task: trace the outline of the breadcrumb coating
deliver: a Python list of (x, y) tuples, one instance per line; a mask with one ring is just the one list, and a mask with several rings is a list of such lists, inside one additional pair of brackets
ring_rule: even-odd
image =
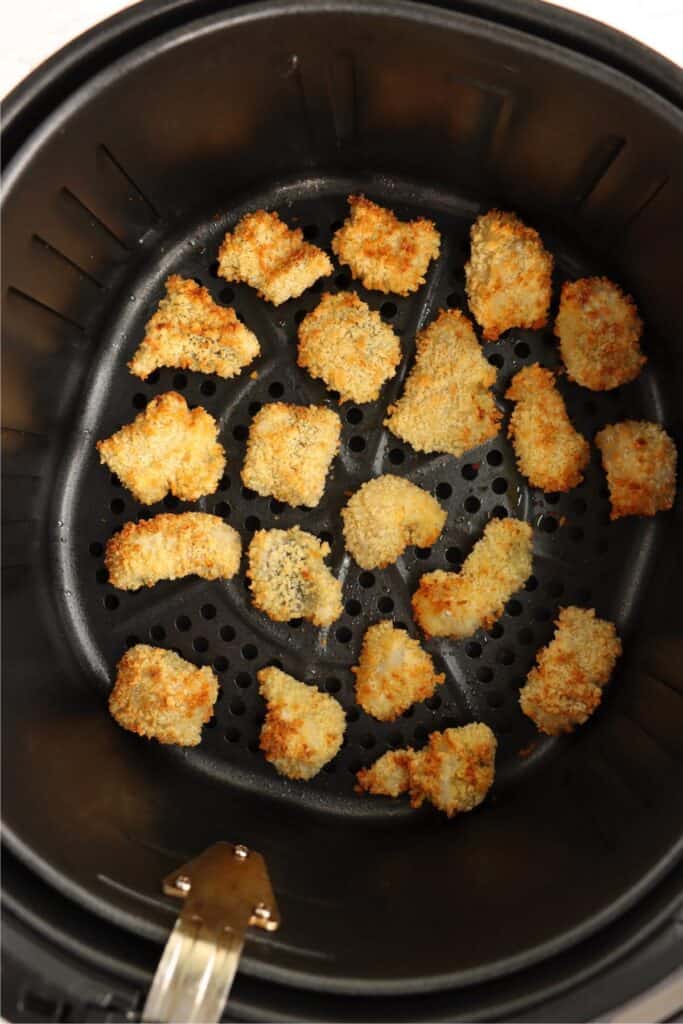
[(549, 735), (571, 732), (575, 726), (584, 723), (600, 703), (603, 688), (608, 681), (622, 650), (621, 642), (612, 623), (597, 617), (594, 610), (571, 606), (560, 609), (553, 640), (538, 652), (535, 666), (529, 673), (519, 699), (522, 711), (535, 722), (539, 730)]
[(471, 229), (471, 260), (465, 265), (466, 291), (470, 310), (482, 328), (484, 339), (497, 340), (502, 333), (512, 327), (538, 329), (547, 324), (551, 293), (553, 258), (545, 249), (538, 233), (526, 225), (513, 213), (492, 210), (477, 219)]
[(491, 729), (483, 723), (472, 723), (461, 727), (449, 728), (442, 732), (433, 732), (429, 737), (427, 745), (409, 759), (410, 789), (411, 805), (418, 808), (426, 799), (450, 818), (458, 813), (472, 810), (483, 801), (494, 781), (497, 741)]
[(217, 440), (218, 427), (215, 419), (202, 406), (190, 410), (184, 398), (178, 393), (171, 391), (155, 397), (135, 419), (107, 439), (97, 442), (100, 461), (108, 466), (139, 502), (149, 505), (160, 501), (169, 491), (181, 500), (194, 501), (202, 496), (214, 493), (225, 468), (226, 460), (224, 449)]
[(275, 667), (265, 667), (257, 673), (261, 693), (267, 703), (267, 711), (260, 737), (260, 747), (266, 758), (280, 774), (293, 779), (311, 779), (337, 754), (341, 746), (346, 726), (346, 718), (342, 707), (333, 697), (299, 681)]
[(131, 373), (144, 380), (158, 367), (175, 367), (228, 378), (235, 376), (260, 353), (259, 342), (255, 335), (239, 321), (234, 309), (220, 306), (213, 301), (207, 289), (178, 275), (171, 275), (166, 282), (166, 292), (152, 318), (148, 321), (144, 338), (128, 365)]
[(351, 214), (333, 237), (332, 247), (340, 262), (349, 266), (354, 279), (359, 279), (365, 288), (405, 296), (417, 290), (425, 281), (425, 275), (430, 262), (440, 255), (440, 236), (433, 222), (422, 218), (407, 222), (400, 221), (391, 210), (378, 205), (360, 195), (350, 195), (348, 199)]
[(299, 327), (298, 365), (308, 371), (312, 377), (322, 379), (328, 388), (339, 392), (340, 403), (351, 400), (357, 403), (365, 403), (378, 399), (383, 384), (393, 376), (401, 358), (401, 348), (399, 340), (389, 325), (352, 291), (324, 295), (317, 307), (305, 317)]
[(242, 281), (256, 289), (261, 297), (277, 306), (289, 299), (299, 296), (320, 278), (332, 274), (333, 266), (327, 254), (317, 247), (305, 241), (301, 228), (290, 229), (276, 213), (260, 210), (243, 217), (232, 232), (226, 233), (218, 253), (218, 274), (228, 281)]
[(427, 636), (445, 636), (457, 639), (469, 637), (480, 628), (490, 628), (502, 613), (505, 602), (522, 586), (532, 571), (532, 529), (529, 524), (516, 519), (506, 518), (489, 521), (480, 540), (476, 543), (459, 572), (446, 572), (439, 570), (422, 575), (412, 601), (414, 618)]
[(323, 561), (330, 551), (330, 545), (296, 526), (288, 530), (260, 530), (255, 533), (248, 552), (249, 564), (247, 575), (251, 582), (252, 599), (255, 606), (275, 621), (288, 621), (294, 618), (305, 618), (317, 626), (328, 626), (342, 615), (342, 586)]
[(676, 470), (677, 452), (675, 443), (660, 424), (646, 421), (625, 420), (605, 427), (595, 436), (595, 444), (599, 448), (608, 483), (611, 505), (610, 516), (612, 520), (629, 515), (654, 515), (659, 511), (666, 511), (672, 508), (676, 491)]
[(404, 629), (396, 628), (389, 621), (382, 621), (368, 628), (364, 636), (358, 665), (350, 669), (355, 676), (355, 690), (357, 703), (369, 714), (381, 721), (393, 721), (413, 704), (431, 697), (438, 685), (444, 682), (445, 674), (436, 674), (431, 656)]
[(592, 390), (609, 390), (636, 379), (647, 360), (640, 350), (642, 323), (633, 299), (622, 291), (615, 283), (604, 277), (592, 277), (565, 283), (562, 288), (559, 309), (555, 323), (555, 333), (559, 340), (560, 351), (569, 379)]
[(501, 416), (490, 390), (496, 379), (496, 371), (485, 358), (469, 321), (458, 309), (441, 312), (435, 321), (419, 334), (416, 339), (417, 353), (415, 363), (406, 381), (403, 394), (396, 404), (388, 408), (389, 415), (385, 423), (393, 433), (419, 451), (449, 453), (457, 457), (492, 438), (498, 433)]
[(396, 561), (411, 543), (425, 548), (436, 542), (446, 521), (447, 513), (429, 493), (406, 479), (387, 474), (366, 482), (354, 493), (341, 513), (346, 547), (358, 565), (367, 570), (384, 567)]
[(294, 506), (316, 507), (323, 495), (327, 474), (339, 447), (341, 420), (333, 410), (316, 406), (300, 406), (283, 403), (271, 403), (264, 406), (254, 417), (250, 427), (246, 453), (241, 475), (243, 484), (263, 496), (270, 496)]
[(359, 793), (366, 792), (375, 795), (382, 795), (392, 797), (397, 797), (409, 791), (410, 785), (410, 764), (415, 751), (411, 748), (396, 750), (390, 750), (377, 759), (370, 767), (359, 770), (356, 775), (357, 783), (354, 790)]
[(202, 726), (211, 719), (218, 692), (216, 676), (209, 667), (198, 668), (172, 651), (139, 643), (128, 650), (118, 664), (116, 681), (109, 698), (109, 711), (120, 726), (141, 736), (157, 739), (160, 743), (194, 747), (200, 743)]

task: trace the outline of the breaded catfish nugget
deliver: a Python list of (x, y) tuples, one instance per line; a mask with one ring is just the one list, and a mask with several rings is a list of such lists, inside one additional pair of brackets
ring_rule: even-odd
[(600, 450), (609, 488), (611, 505), (611, 519), (629, 515), (652, 515), (672, 508), (676, 490), (676, 464), (677, 454), (674, 442), (660, 424), (644, 421), (625, 420), (605, 427), (595, 436), (595, 444)]
[(439, 570), (422, 575), (412, 601), (414, 617), (426, 635), (464, 639), (483, 627), (488, 628), (501, 616), (505, 602), (524, 584), (532, 571), (532, 529), (529, 524), (516, 519), (506, 518), (489, 521), (480, 540), (476, 543), (459, 572), (446, 572)]
[(216, 439), (218, 430), (216, 420), (202, 406), (190, 410), (183, 396), (171, 391), (154, 398), (132, 423), (125, 425), (108, 439), (96, 442), (101, 462), (107, 465), (141, 504), (152, 504), (161, 500), (169, 491), (182, 500), (193, 501), (202, 496), (214, 493), (224, 470), (226, 461), (224, 449)]
[(411, 748), (388, 751), (380, 757), (369, 767), (358, 771), (356, 775), (357, 784), (355, 788), (356, 792), (367, 792), (373, 795), (381, 795), (396, 797), (408, 792), (410, 785), (410, 764), (415, 751)]
[(465, 267), (466, 291), (470, 310), (482, 328), (484, 339), (497, 340), (502, 333), (512, 327), (539, 329), (547, 323), (551, 295), (552, 257), (544, 248), (539, 234), (511, 213), (492, 210), (477, 219), (471, 229), (471, 257)]
[(358, 665), (350, 669), (355, 676), (355, 690), (357, 703), (369, 714), (381, 721), (393, 721), (413, 704), (431, 697), (438, 685), (444, 682), (445, 675), (436, 673), (431, 656), (403, 629), (394, 627), (389, 621), (382, 621), (368, 628), (364, 636)]
[(583, 472), (590, 459), (590, 446), (583, 436), (573, 427), (551, 371), (535, 364), (521, 370), (514, 376), (505, 397), (517, 403), (510, 417), (508, 435), (513, 443), (519, 469), (532, 485), (548, 492), (565, 492), (578, 485), (583, 478)]
[(388, 411), (390, 416), (384, 422), (394, 434), (421, 452), (442, 452), (458, 456), (492, 438), (498, 433), (501, 415), (490, 390), (496, 379), (496, 371), (486, 360), (468, 319), (459, 310), (441, 311), (436, 320), (416, 336), (417, 356), (401, 397)]
[(262, 530), (255, 533), (248, 552), (249, 562), (247, 574), (251, 582), (252, 599), (255, 606), (275, 621), (287, 621), (294, 618), (305, 618), (317, 626), (328, 626), (342, 615), (341, 585), (323, 561), (330, 550), (329, 544), (296, 527), (286, 530)]
[(376, 204), (361, 195), (351, 195), (348, 199), (351, 214), (333, 237), (332, 247), (340, 262), (349, 266), (353, 277), (360, 280), (365, 288), (405, 296), (415, 291), (423, 284), (430, 261), (438, 257), (440, 249), (440, 235), (432, 221), (421, 218), (408, 222), (400, 221), (392, 211)]
[(519, 699), (522, 711), (535, 722), (539, 730), (549, 735), (571, 732), (576, 725), (583, 724), (599, 705), (603, 688), (609, 679), (622, 649), (620, 640), (612, 623), (597, 617), (594, 610), (570, 606), (560, 610), (553, 640), (538, 652), (536, 665), (529, 673)]
[(136, 590), (144, 586), (151, 586), (163, 579), (173, 580), (195, 574), (209, 580), (232, 577), (238, 572), (241, 554), (241, 541), (238, 532), (217, 516), (203, 513), (187, 512), (179, 514), (163, 514), (135, 523), (129, 522), (109, 540), (106, 547), (105, 562), (111, 585), (124, 590)]

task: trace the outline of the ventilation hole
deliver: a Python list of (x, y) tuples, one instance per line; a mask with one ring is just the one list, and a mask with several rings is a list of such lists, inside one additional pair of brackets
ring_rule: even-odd
[(181, 615), (177, 617), (175, 624), (178, 631), (186, 632), (190, 630), (192, 624), (190, 618), (185, 615)]
[(498, 477), (493, 480), (491, 487), (495, 494), (502, 494), (506, 492), (508, 488), (508, 484), (506, 480), (502, 477)]
[(231, 506), (226, 502), (218, 502), (214, 508), (214, 514), (220, 517), (224, 518), (228, 518), (231, 512)]
[(270, 385), (268, 389), (270, 396), (277, 399), (281, 397), (284, 393), (284, 388), (283, 384), (277, 381), (273, 381)]
[(241, 650), (242, 656), (247, 660), (252, 660), (256, 658), (258, 654), (258, 651), (255, 645), (251, 644), (245, 644)]
[(232, 434), (234, 439), (241, 442), (246, 440), (248, 436), (248, 429), (244, 424), (239, 424), (233, 428)]
[(547, 587), (547, 591), (551, 596), (555, 598), (560, 596), (563, 592), (564, 586), (562, 582), (558, 580), (554, 580), (549, 583)]
[(561, 495), (556, 492), (552, 492), (544, 495), (545, 500), (547, 504), (556, 505), (560, 500)]
[(230, 705), (230, 709), (231, 713), (237, 716), (243, 715), (246, 709), (245, 703), (240, 697), (236, 697), (231, 700)]
[(331, 402), (339, 402), (341, 397), (339, 392), (335, 390), (330, 390), (329, 395)]
[(255, 402), (250, 403), (248, 407), (248, 411), (250, 415), (254, 416), (260, 411), (262, 407), (262, 403), (258, 401), (253, 401)]
[(139, 410), (145, 409), (147, 404), (147, 398), (143, 393), (138, 393), (133, 396), (132, 403), (133, 407)]
[(283, 664), (280, 659), (274, 658), (267, 664), (271, 667), (277, 668), (283, 671)]
[(230, 726), (225, 733), (225, 738), (228, 742), (233, 743), (240, 741), (241, 735), (240, 730), (235, 727)]
[(414, 707), (410, 707), (403, 712), (402, 716), (404, 719), (408, 719), (412, 717), (414, 713)]
[(296, 629), (301, 628), (303, 622), (303, 618), (297, 617), (299, 618), (293, 618), (287, 621), (290, 628)]
[(360, 716), (359, 708), (352, 706), (346, 711), (347, 722), (354, 722), (358, 720)]
[(517, 633), (518, 640), (521, 644), (526, 645), (533, 643), (534, 638), (532, 630), (528, 627), (524, 627)]
[(399, 465), (403, 463), (405, 459), (405, 453), (400, 449), (394, 448), (389, 451), (389, 461), (394, 465)]
[(254, 500), (258, 497), (257, 492), (247, 487), (242, 487), (241, 493), (245, 500), (250, 501)]
[(347, 272), (343, 271), (336, 275), (335, 280), (335, 284), (340, 288), (347, 288), (350, 284), (351, 280), (350, 276)]
[(252, 682), (252, 678), (250, 674), (245, 672), (241, 672), (236, 675), (235, 680), (237, 686), (241, 688), (248, 688)]
[(109, 578), (109, 574), (107, 568), (101, 568), (97, 570), (95, 574), (97, 582), (103, 584), (108, 582)]
[(303, 308), (296, 311), (294, 317), (295, 324), (300, 325), (304, 320), (308, 314), (308, 309)]
[(547, 533), (552, 533), (556, 531), (558, 527), (558, 522), (556, 518), (552, 516), (543, 516), (540, 521), (540, 528)]
[(121, 498), (116, 498), (111, 501), (110, 506), (111, 511), (116, 514), (120, 514), (124, 511), (125, 507), (125, 503)]
[(413, 732), (413, 742), (416, 744), (424, 744), (427, 739), (428, 735), (428, 731), (424, 725), (417, 725)]
[(482, 647), (478, 642), (474, 641), (469, 641), (465, 646), (465, 652), (468, 657), (473, 659), (481, 657), (482, 652)]
[(216, 608), (211, 604), (205, 604), (200, 608), (200, 613), (203, 618), (209, 620), (215, 618), (216, 614)]
[(359, 577), (359, 582), (361, 586), (366, 589), (372, 588), (375, 583), (375, 576), (370, 572), (362, 572)]
[(308, 224), (303, 229), (303, 235), (306, 240), (311, 241), (317, 238), (319, 234), (319, 227), (315, 224)]
[(460, 563), (462, 560), (462, 553), (460, 549), (456, 547), (449, 547), (446, 551), (445, 555), (448, 562), (452, 564)]
[(207, 652), (209, 645), (208, 640), (202, 636), (197, 636), (193, 641), (193, 646), (194, 650), (200, 653)]
[(522, 605), (517, 599), (512, 599), (507, 602), (506, 606), (506, 610), (509, 615), (513, 616), (517, 616), (521, 614), (523, 609)]
[(475, 479), (478, 474), (478, 465), (474, 464), (467, 464), (462, 467), (461, 474), (465, 479), (470, 481)]
[(482, 666), (477, 669), (476, 673), (476, 677), (480, 682), (484, 683), (488, 683), (492, 681), (494, 673), (488, 666)]
[(397, 312), (397, 306), (393, 302), (387, 301), (382, 304), (380, 308), (380, 313), (382, 317), (386, 320), (393, 318)]
[(356, 435), (350, 438), (349, 444), (349, 448), (354, 452), (361, 452), (366, 448), (366, 443), (363, 437)]
[(415, 554), (418, 559), (425, 560), (429, 558), (431, 554), (431, 548), (415, 547)]
[(379, 598), (378, 605), (379, 611), (385, 614), (390, 613), (394, 607), (394, 603), (391, 597), (387, 596), (384, 596)]
[(185, 374), (181, 373), (176, 373), (173, 377), (172, 382), (173, 386), (176, 390), (181, 391), (185, 389), (187, 385), (187, 378)]
[(493, 518), (502, 519), (506, 518), (509, 515), (507, 510), (504, 506), (497, 505), (493, 509), (491, 514)]
[(452, 292), (446, 297), (447, 305), (451, 308), (457, 307), (459, 304), (459, 296), (457, 292)]
[(346, 611), (349, 616), (355, 616), (359, 614), (361, 610), (361, 603), (355, 599), (351, 599), (346, 602)]
[(119, 599), (116, 595), (112, 594), (107, 594), (104, 600), (104, 604), (107, 609), (112, 611), (118, 608), (119, 604)]
[(160, 369), (155, 369), (147, 378), (147, 384), (155, 384), (159, 381), (160, 377)]
[(388, 738), (388, 744), (391, 748), (395, 749), (402, 748), (404, 741), (402, 733), (398, 732), (392, 732)]
[(570, 513), (575, 516), (581, 516), (586, 512), (587, 508), (587, 502), (583, 499), (579, 498), (573, 500), (570, 505)]
[(490, 637), (494, 639), (498, 639), (504, 635), (504, 629), (500, 622), (495, 622), (492, 626), (488, 632)]
[(515, 345), (514, 349), (515, 353), (518, 357), (523, 359), (528, 357), (530, 353), (530, 349), (529, 345), (525, 342), (521, 341)]
[(131, 635), (127, 637), (125, 642), (127, 647), (130, 648), (136, 646), (140, 642), (138, 637), (135, 635)]
[(486, 697), (487, 704), (493, 709), (497, 709), (503, 706), (504, 702), (503, 694), (495, 691), (494, 692), (488, 693)]
[(215, 658), (213, 664), (216, 671), (220, 673), (226, 671), (229, 666), (229, 662), (227, 658), (221, 655)]
[(229, 287), (225, 287), (219, 292), (219, 296), (222, 301), (228, 303), (232, 302), (234, 300), (235, 294), (234, 290)]
[(95, 557), (99, 557), (103, 554), (104, 550), (103, 545), (99, 542), (94, 542), (90, 544), (89, 549), (90, 554)]
[(442, 703), (441, 699), (438, 695), (434, 695), (425, 701), (426, 706), (431, 710), (435, 711), (439, 709)]
[(499, 450), (493, 449), (486, 455), (487, 463), (491, 466), (498, 466), (502, 463), (503, 459), (502, 453)]
[(538, 606), (534, 611), (534, 616), (537, 621), (542, 622), (548, 622), (551, 618), (551, 610), (544, 606)]
[(260, 743), (258, 739), (253, 739), (248, 742), (247, 747), (250, 753), (254, 754), (258, 754), (260, 751)]
[(354, 425), (360, 423), (363, 419), (363, 411), (356, 407), (351, 407), (346, 413), (346, 418), (348, 422)]
[(570, 540), (574, 542), (579, 542), (583, 539), (584, 535), (583, 529), (579, 526), (571, 526), (568, 531), (568, 535)]
[(260, 529), (261, 523), (259, 517), (255, 516), (248, 516), (245, 520), (245, 527), (248, 532), (254, 532)]
[(176, 509), (180, 503), (179, 499), (173, 494), (168, 494), (163, 498), (163, 503), (166, 508), (170, 510)]
[(326, 531), (322, 531), (318, 536), (319, 540), (323, 543), (325, 543), (332, 546), (334, 538), (330, 533)]
[(526, 580), (525, 585), (525, 590), (530, 591), (535, 591), (538, 587), (538, 581), (535, 576), (532, 575)]
[(408, 626), (402, 620), (398, 620), (393, 623), (395, 628), (404, 630), (409, 633)]
[(166, 631), (162, 625), (156, 624), (151, 627), (149, 631), (150, 634), (150, 638), (156, 642), (161, 642), (165, 639), (166, 635)]
[(121, 482), (118, 477), (115, 473), (110, 473), (110, 482), (112, 486), (118, 488), (122, 487)]
[(465, 510), (470, 513), (476, 513), (480, 508), (481, 503), (479, 499), (472, 495), (471, 495), (465, 500), (464, 504)]
[(450, 484), (446, 482), (442, 482), (437, 485), (436, 489), (436, 493), (437, 497), (443, 500), (446, 500), (451, 497), (452, 493), (452, 488)]
[(376, 741), (374, 736), (370, 733), (367, 733), (360, 737), (360, 746), (365, 749), (371, 749), (375, 747)]
[(325, 688), (328, 693), (333, 694), (338, 693), (341, 687), (340, 681), (335, 677), (331, 677), (326, 680), (325, 684)]
[(489, 363), (496, 368), (502, 368), (504, 364), (504, 359), (502, 355), (498, 353), (492, 353), (488, 358)]
[(207, 396), (213, 396), (216, 391), (216, 385), (214, 381), (210, 380), (204, 380), (200, 386), (200, 391), (202, 395)]
[(348, 643), (351, 638), (352, 634), (351, 630), (347, 627), (343, 626), (338, 628), (336, 632), (336, 636), (337, 640), (341, 643)]

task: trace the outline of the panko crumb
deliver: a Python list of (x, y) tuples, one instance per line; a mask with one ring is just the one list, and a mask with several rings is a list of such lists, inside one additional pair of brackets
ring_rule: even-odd
[(440, 236), (433, 222), (422, 218), (408, 222), (400, 221), (391, 210), (378, 205), (361, 195), (350, 195), (348, 199), (351, 214), (333, 237), (332, 247), (340, 262), (349, 266), (354, 279), (359, 279), (365, 288), (405, 296), (417, 290), (425, 281), (425, 275), (430, 262), (440, 255)]
[(417, 355), (400, 400), (388, 409), (389, 415), (385, 423), (393, 433), (419, 451), (448, 453), (457, 457), (497, 435), (501, 416), (490, 389), (496, 380), (496, 371), (485, 358), (470, 322), (460, 310), (448, 310), (441, 313), (416, 339)]
[(526, 225), (513, 213), (492, 210), (477, 219), (471, 229), (471, 260), (465, 265), (466, 291), (470, 310), (482, 328), (484, 339), (497, 340), (502, 333), (512, 327), (537, 329), (546, 326), (550, 304), (553, 258), (545, 249), (538, 233)]
[(260, 354), (259, 342), (255, 335), (239, 321), (234, 309), (217, 305), (212, 299), (208, 290), (195, 282), (173, 274), (166, 280), (166, 292), (152, 318), (148, 321), (144, 338), (128, 365), (132, 374), (144, 380), (158, 367), (172, 367), (230, 378), (236, 375)]
[(241, 474), (243, 484), (263, 496), (270, 496), (294, 506), (315, 507), (320, 501), (324, 491), (327, 474), (339, 447), (341, 420), (334, 411), (324, 407), (295, 405), (277, 402), (265, 405), (254, 417), (250, 427), (246, 453)]
[(387, 474), (366, 482), (352, 496), (341, 512), (346, 548), (360, 567), (367, 570), (384, 567), (396, 561), (411, 543), (420, 547), (429, 547), (439, 538), (448, 514), (429, 493), (406, 479)]
[(494, 781), (497, 741), (491, 729), (485, 723), (472, 723), (461, 727), (450, 728), (430, 735), (426, 746), (412, 756), (409, 761), (411, 806), (419, 807), (426, 799), (450, 818), (458, 813), (472, 810), (483, 801)]
[(438, 685), (444, 682), (445, 674), (436, 674), (431, 656), (403, 629), (394, 627), (389, 621), (382, 621), (368, 628), (364, 636), (358, 665), (350, 669), (355, 677), (355, 690), (357, 703), (370, 715), (381, 721), (393, 721), (413, 704), (431, 697)]
[(106, 440), (99, 441), (96, 445), (100, 458), (141, 503), (150, 505), (160, 501), (169, 491), (181, 500), (194, 501), (202, 496), (214, 493), (225, 468), (226, 460), (224, 449), (217, 440), (218, 427), (215, 419), (202, 406), (190, 410), (184, 398), (172, 390), (154, 398), (132, 423), (126, 425)]
[(260, 747), (266, 758), (280, 774), (292, 779), (311, 779), (338, 753), (342, 743), (346, 725), (344, 709), (332, 696), (322, 693), (314, 686), (304, 684), (276, 667), (265, 667), (257, 673), (261, 694), (268, 705), (260, 737)]
[(396, 797), (408, 792), (410, 787), (410, 762), (415, 753), (412, 748), (388, 751), (376, 760), (370, 767), (359, 770), (356, 775), (357, 784), (354, 788), (357, 793), (366, 792), (373, 795)]
[(380, 314), (374, 311), (353, 292), (341, 292), (336, 294), (326, 294), (315, 309), (306, 316), (299, 327), (298, 365), (308, 371), (312, 377), (322, 379), (329, 390), (338, 391), (340, 404), (350, 400), (362, 404), (378, 399), (383, 384), (393, 376), (401, 358), (401, 348), (399, 340), (390, 326), (384, 322)]
[(633, 299), (622, 291), (615, 283), (604, 277), (592, 277), (565, 283), (562, 288), (558, 313), (555, 322), (555, 333), (559, 340), (560, 351), (569, 379), (592, 390), (610, 390), (633, 380), (639, 375), (646, 360), (640, 349), (642, 323)]
[(218, 692), (217, 678), (210, 667), (197, 668), (172, 651), (138, 643), (126, 652), (117, 666), (117, 678), (109, 699), (109, 711), (120, 726), (141, 736), (157, 739), (160, 743), (194, 747), (200, 743), (202, 726), (211, 719)]
[(256, 289), (261, 297), (277, 306), (290, 299), (299, 296), (320, 278), (332, 274), (333, 266), (327, 254), (317, 247), (305, 241), (301, 228), (290, 229), (276, 213), (260, 210), (243, 217), (232, 232), (226, 233), (218, 253), (218, 274), (226, 280), (244, 282)]
[(476, 543), (459, 572), (447, 572), (439, 570), (422, 575), (412, 601), (414, 617), (427, 636), (445, 636), (457, 639), (469, 637), (480, 628), (490, 628), (502, 613), (505, 602), (522, 586), (532, 571), (532, 528), (528, 523), (511, 518), (489, 520), (481, 539)]
[(247, 575), (251, 582), (252, 599), (255, 606), (275, 621), (286, 621), (297, 618), (305, 618), (317, 626), (328, 626), (342, 615), (342, 586), (323, 561), (330, 551), (329, 544), (295, 526), (288, 530), (260, 530), (255, 533), (249, 548), (249, 564)]
[(522, 711), (535, 722), (539, 730), (551, 736), (572, 731), (576, 725), (583, 724), (599, 705), (602, 695), (602, 689), (608, 681), (622, 650), (621, 642), (612, 623), (597, 617), (594, 610), (571, 606), (560, 609), (553, 640), (538, 652), (535, 666), (529, 673), (519, 699)]
[(136, 523), (128, 522), (107, 542), (104, 562), (109, 574), (109, 582), (118, 589), (133, 590), (151, 586), (163, 579), (175, 580), (190, 575), (196, 575), (209, 580), (232, 577), (238, 572), (241, 555), (241, 540), (236, 530), (214, 515), (194, 512), (177, 514), (162, 514)]
[(677, 450), (674, 442), (660, 424), (646, 421), (625, 420), (605, 427), (595, 436), (595, 443), (600, 451), (609, 489), (611, 506), (610, 516), (612, 520), (629, 515), (654, 515), (659, 511), (666, 511), (672, 508), (675, 499)]
[(573, 426), (569, 418), (564, 401), (556, 386), (554, 374), (536, 363), (520, 370), (513, 378), (504, 398), (517, 402), (510, 418), (507, 434), (512, 441), (520, 473), (526, 477), (532, 485), (548, 492), (565, 492), (578, 485), (583, 478), (583, 472), (590, 459), (590, 447), (587, 441)]

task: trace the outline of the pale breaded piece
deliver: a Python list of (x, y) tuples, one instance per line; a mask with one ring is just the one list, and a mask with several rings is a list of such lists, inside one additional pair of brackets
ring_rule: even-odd
[(108, 466), (139, 502), (150, 505), (161, 500), (169, 491), (181, 500), (193, 501), (202, 496), (214, 493), (225, 468), (226, 460), (224, 449), (217, 439), (218, 427), (215, 419), (202, 406), (190, 410), (183, 396), (171, 391), (154, 398), (132, 423), (125, 425), (108, 439), (97, 442), (100, 461)]
[(465, 265), (466, 291), (470, 310), (482, 328), (484, 339), (497, 340), (502, 333), (512, 327), (537, 329), (546, 326), (551, 298), (552, 256), (545, 250), (538, 232), (525, 225), (515, 214), (492, 210), (477, 219), (471, 229), (471, 260)]
[(535, 722), (539, 730), (549, 735), (571, 732), (575, 726), (584, 723), (600, 703), (603, 688), (608, 681), (622, 650), (621, 642), (612, 623), (597, 617), (594, 609), (587, 609), (571, 606), (560, 609), (554, 636), (551, 642), (537, 653), (536, 665), (529, 673), (519, 699), (522, 711)]
[(559, 340), (560, 351), (569, 379), (592, 390), (609, 390), (636, 379), (647, 360), (640, 350), (642, 323), (632, 298), (624, 293), (616, 284), (604, 277), (593, 277), (565, 283), (562, 288), (559, 309), (555, 323), (555, 333)]
[(135, 523), (129, 522), (106, 543), (105, 565), (109, 573), (109, 582), (121, 590), (136, 590), (144, 586), (151, 586), (163, 579), (173, 580), (195, 574), (209, 580), (232, 577), (238, 572), (241, 555), (241, 540), (238, 532), (217, 516), (203, 513), (188, 512), (179, 514), (163, 514)]
[(247, 575), (251, 582), (252, 599), (255, 606), (275, 621), (287, 621), (294, 618), (305, 618), (317, 626), (328, 626), (342, 615), (342, 586), (323, 561), (330, 551), (329, 544), (295, 526), (288, 530), (261, 530), (256, 532), (249, 547), (249, 564)]
[(260, 748), (279, 773), (292, 779), (311, 779), (338, 753), (342, 743), (346, 726), (345, 713), (339, 702), (329, 695), (321, 692), (314, 686), (305, 684), (275, 667), (265, 667), (257, 673), (261, 694), (267, 702), (267, 710), (260, 736)]
[(379, 313), (374, 311), (353, 292), (324, 295), (317, 307), (307, 315), (299, 327), (298, 365), (308, 371), (312, 377), (322, 379), (328, 388), (339, 392), (341, 403), (351, 400), (357, 403), (365, 403), (378, 399), (383, 384), (393, 376), (401, 358), (401, 348), (399, 340), (390, 326), (383, 321)]
[(299, 296), (320, 278), (332, 274), (333, 266), (325, 251), (304, 241), (302, 229), (290, 229), (276, 213), (260, 210), (243, 217), (232, 232), (226, 234), (218, 252), (218, 274), (228, 281), (242, 281), (256, 289), (261, 297), (277, 306), (289, 299)]
[(415, 752), (412, 748), (405, 748), (386, 752), (369, 767), (358, 771), (356, 775), (357, 784), (354, 790), (359, 793), (367, 792), (373, 795), (396, 797), (408, 792), (410, 785), (410, 763)]
[(583, 478), (583, 472), (590, 459), (590, 446), (583, 436), (574, 428), (569, 418), (564, 401), (556, 386), (554, 374), (536, 363), (524, 368), (514, 376), (505, 397), (518, 403), (510, 416), (508, 435), (513, 443), (519, 469), (532, 485), (548, 492), (565, 492), (578, 485)]
[(333, 410), (317, 406), (300, 406), (277, 402), (265, 405), (254, 417), (250, 427), (246, 453), (241, 475), (243, 484), (263, 496), (272, 496), (291, 505), (313, 507), (319, 503), (324, 492), (326, 477), (333, 459), (339, 450), (341, 420)]
[(109, 710), (120, 726), (141, 736), (157, 739), (161, 743), (195, 747), (201, 742), (201, 727), (211, 719), (218, 692), (217, 678), (210, 667), (197, 668), (172, 651), (139, 643), (128, 650), (118, 663), (116, 683), (109, 697)]
[(359, 279), (366, 289), (405, 296), (417, 290), (425, 281), (425, 275), (430, 262), (440, 255), (440, 236), (433, 222), (422, 218), (407, 222), (400, 221), (391, 210), (375, 204), (361, 195), (351, 195), (348, 199), (351, 214), (333, 237), (332, 247), (340, 262), (349, 266), (354, 279)]
[(427, 548), (439, 538), (448, 514), (429, 493), (406, 479), (386, 474), (364, 483), (352, 496), (341, 512), (346, 547), (360, 567), (367, 570), (385, 567), (398, 559), (410, 544)]
[(260, 353), (259, 342), (255, 335), (238, 320), (234, 309), (215, 304), (207, 289), (178, 275), (171, 275), (166, 282), (166, 294), (146, 326), (145, 337), (128, 365), (130, 372), (144, 380), (158, 367), (175, 367), (230, 378), (236, 375)]
[(458, 573), (439, 570), (422, 575), (412, 601), (414, 618), (427, 636), (444, 636), (463, 640), (481, 628), (490, 628), (502, 613), (505, 602), (522, 586), (532, 571), (532, 528), (528, 523), (512, 518), (490, 520)]
[(358, 665), (350, 669), (355, 676), (355, 690), (357, 703), (369, 714), (381, 721), (393, 721), (409, 707), (432, 696), (437, 686), (445, 681), (445, 674), (436, 674), (431, 656), (404, 629), (396, 628), (389, 621), (382, 621), (368, 628), (364, 636)]
[(419, 807), (426, 799), (450, 817), (457, 813), (470, 811), (483, 801), (494, 781), (497, 740), (488, 725), (478, 722), (440, 732), (434, 732), (429, 736), (428, 744), (409, 759), (410, 793), (412, 807)]
[(408, 442), (418, 451), (447, 453), (458, 456), (494, 437), (498, 432), (501, 416), (490, 390), (496, 379), (496, 371), (486, 360), (469, 321), (458, 309), (442, 312), (416, 339), (417, 353), (415, 363), (409, 375), (401, 398), (388, 409), (389, 415), (385, 423), (396, 436)]
[(600, 450), (609, 488), (611, 505), (611, 519), (629, 515), (654, 515), (659, 511), (666, 511), (672, 508), (676, 491), (676, 469), (677, 451), (674, 442), (660, 424), (646, 421), (625, 420), (605, 427), (595, 436), (595, 444)]

